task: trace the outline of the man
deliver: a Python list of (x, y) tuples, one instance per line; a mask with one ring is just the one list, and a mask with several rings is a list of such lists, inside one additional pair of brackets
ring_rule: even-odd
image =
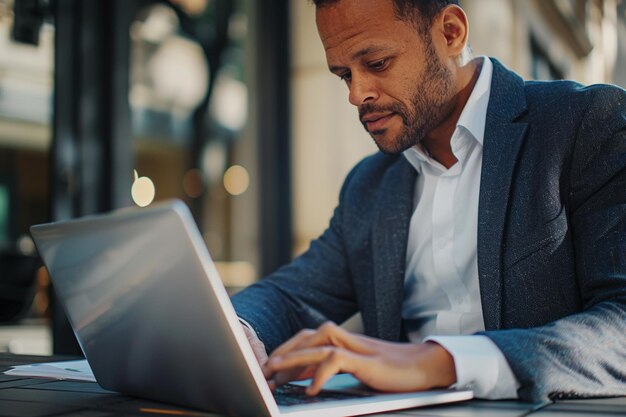
[[(271, 384), (280, 384), (294, 378), (314, 377), (309, 393), (314, 396), (329, 377), (339, 372), (349, 372), (371, 387), (388, 391), (404, 391), (453, 386), (472, 387), (478, 397), (542, 401), (551, 398), (626, 395), (626, 92), (611, 86), (584, 87), (571, 82), (526, 82), (494, 60), (468, 57), (468, 23), (464, 12), (453, 0), (315, 0), (317, 25), (331, 72), (345, 81), (363, 124), (382, 152), (361, 161), (347, 177), (329, 228), (296, 260), (232, 299)], [(335, 326), (360, 310), (366, 336), (355, 335)], [(273, 353), (265, 363), (264, 349)]]

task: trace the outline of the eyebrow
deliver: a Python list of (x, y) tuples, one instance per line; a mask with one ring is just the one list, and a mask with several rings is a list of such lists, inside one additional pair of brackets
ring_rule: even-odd
[[(371, 46), (362, 49), (358, 51), (351, 56), (351, 60), (357, 60), (363, 57), (372, 53), (387, 51), (391, 49), (391, 48), (383, 46)], [(341, 70), (345, 68), (340, 66), (330, 66), (329, 68), (330, 72), (336, 73), (336, 72)]]

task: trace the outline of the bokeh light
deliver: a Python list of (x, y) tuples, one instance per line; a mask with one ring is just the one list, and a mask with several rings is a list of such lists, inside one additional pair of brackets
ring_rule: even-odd
[(131, 191), (131, 195), (134, 203), (140, 207), (145, 207), (151, 204), (155, 197), (155, 186), (152, 180), (148, 177), (139, 177), (137, 171), (134, 171), (135, 175), (135, 180), (132, 185)]
[(223, 177), (223, 181), (226, 191), (230, 194), (235, 196), (243, 194), (248, 188), (250, 183), (250, 178), (247, 170), (243, 167), (239, 165), (234, 165), (227, 169)]
[(191, 169), (184, 175), (182, 184), (183, 190), (189, 197), (193, 198), (197, 198), (201, 196), (204, 192), (205, 185), (202, 172), (198, 169)]

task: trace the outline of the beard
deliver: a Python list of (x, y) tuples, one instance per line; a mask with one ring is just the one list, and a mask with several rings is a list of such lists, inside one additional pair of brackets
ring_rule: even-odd
[(403, 119), (403, 130), (394, 138), (385, 139), (384, 134), (386, 129), (379, 131), (369, 132), (365, 123), (362, 123), (380, 150), (387, 154), (396, 154), (421, 143), (426, 135), (444, 121), (452, 111), (451, 101), (454, 96), (453, 85), (453, 75), (450, 70), (441, 63), (431, 42), (425, 42), (426, 50), (426, 66), (423, 73), (417, 82), (411, 97), (411, 109), (400, 103), (394, 103), (383, 106), (367, 103), (359, 107), (359, 116), (361, 120), (366, 113), (394, 113)]

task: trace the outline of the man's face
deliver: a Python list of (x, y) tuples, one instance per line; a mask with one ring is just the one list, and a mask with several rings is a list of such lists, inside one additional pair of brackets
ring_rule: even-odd
[(330, 70), (344, 80), (349, 88), (349, 101), (358, 108), (360, 120), (382, 152), (394, 154), (401, 152), (418, 143), (432, 130), (440, 125), (453, 110), (454, 86), (453, 73), (442, 63), (430, 38), (430, 31), (425, 35), (420, 34), (413, 23), (400, 20), (395, 16), (392, 0), (341, 0), (333, 5), (317, 9), (317, 26), (325, 50)]

